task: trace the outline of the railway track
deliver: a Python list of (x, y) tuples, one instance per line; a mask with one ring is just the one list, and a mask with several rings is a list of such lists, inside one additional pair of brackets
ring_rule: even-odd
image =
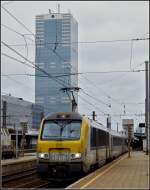
[(47, 179), (43, 179), (39, 178), (39, 177), (36, 172), (36, 168), (32, 168), (32, 169), (21, 172), (16, 173), (18, 174), (13, 174), (2, 176), (2, 187), (5, 188), (64, 188), (69, 185), (73, 182), (75, 181), (75, 179), (73, 180), (67, 181), (55, 182)]
[[(71, 175), (69, 180), (69, 178), (59, 181), (56, 181), (56, 179), (51, 179), (49, 178), (45, 179), (47, 178), (42, 179), (38, 176), (36, 171), (36, 167), (32, 167), (32, 168), (25, 170), (24, 171), (12, 174), (3, 175), (2, 178), (2, 187), (11, 188), (64, 188), (68, 186), (78, 180), (79, 178), (84, 177), (86, 176), (84, 175), (71, 178)], [(87, 176), (90, 172), (91, 173), (97, 169), (99, 168), (95, 167), (87, 174), (86, 174)]]
[(23, 177), (26, 177), (31, 175), (36, 174), (36, 168), (32, 168), (27, 170), (17, 172), (17, 173), (10, 174), (2, 175), (2, 179), (3, 183), (7, 183), (11, 181), (19, 179)]
[(36, 167), (29, 169), (25, 171), (20, 172), (13, 174), (7, 175), (3, 175), (2, 178), (2, 187), (7, 188), (64, 188), (68, 186), (73, 183), (81, 177), (82, 176), (75, 177), (71, 177), (71, 175), (69, 180), (69, 178), (62, 180), (55, 181), (57, 180), (55, 179), (49, 179), (51, 178), (46, 179), (42, 179), (37, 175), (36, 171)]
[(50, 184), (49, 183), (49, 182), (45, 180), (41, 180), (37, 175), (36, 172), (36, 168), (31, 168), (31, 169), (21, 172), (16, 173), (18, 174), (3, 175), (2, 178), (2, 187), (13, 188), (22, 188), (26, 187), (30, 188), (34, 187), (38, 188), (39, 187), (44, 187)]

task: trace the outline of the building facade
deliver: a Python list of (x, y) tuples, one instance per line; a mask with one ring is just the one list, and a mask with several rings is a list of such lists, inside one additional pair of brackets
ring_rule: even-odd
[[(39, 67), (35, 71), (35, 102), (40, 105), (44, 107), (44, 113), (45, 115), (49, 113), (63, 111), (72, 111), (72, 103), (68, 96), (71, 95), (70, 92), (66, 93), (61, 90), (62, 88), (71, 87), (78, 87), (78, 75), (69, 75), (72, 73), (78, 73), (78, 43), (76, 43), (78, 40), (78, 24), (77, 22), (70, 13), (66, 14), (62, 13), (48, 13), (50, 14), (38, 15), (36, 17), (36, 47), (35, 64)], [(77, 91), (73, 94), (75, 95), (76, 103), (77, 101)], [(47, 72), (45, 73), (39, 69), (41, 69)]]
[(43, 109), (42, 107), (31, 102), (26, 101), (21, 98), (14, 97), (12, 96), (2, 95), (1, 100), (1, 118), (2, 116), (1, 122), (1, 126), (16, 130), (17, 129), (19, 130), (17, 131), (22, 131), (21, 124), (21, 122), (26, 122), (27, 124), (27, 134), (37, 134), (37, 130), (38, 130), (40, 125), (41, 119), (43, 113)]

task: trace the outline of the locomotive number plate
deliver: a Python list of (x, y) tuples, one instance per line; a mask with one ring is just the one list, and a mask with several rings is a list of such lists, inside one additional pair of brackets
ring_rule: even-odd
[(69, 159), (69, 158), (68, 154), (58, 153), (50, 153), (50, 161), (61, 161), (59, 162), (64, 161), (68, 161)]

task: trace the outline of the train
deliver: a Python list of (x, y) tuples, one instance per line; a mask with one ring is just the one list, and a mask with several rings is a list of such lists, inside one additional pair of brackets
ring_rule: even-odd
[(80, 173), (86, 174), (95, 166), (101, 167), (103, 165), (107, 162), (115, 158), (124, 153), (128, 151), (127, 142), (127, 135), (122, 132), (117, 132), (107, 128), (102, 124), (96, 121), (90, 119), (78, 113), (72, 112), (61, 112), (48, 115), (42, 121), (40, 126), (38, 139), (37, 146), (37, 172), (41, 177), (48, 176), (52, 178), (57, 178), (67, 176), (71, 176), (74, 174)]

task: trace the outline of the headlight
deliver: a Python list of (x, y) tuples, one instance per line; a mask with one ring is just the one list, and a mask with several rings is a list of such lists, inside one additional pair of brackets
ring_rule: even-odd
[(44, 159), (48, 159), (49, 158), (49, 154), (47, 153), (40, 153), (39, 152), (38, 157)]
[(72, 153), (71, 155), (71, 159), (77, 159), (81, 158), (81, 153)]

